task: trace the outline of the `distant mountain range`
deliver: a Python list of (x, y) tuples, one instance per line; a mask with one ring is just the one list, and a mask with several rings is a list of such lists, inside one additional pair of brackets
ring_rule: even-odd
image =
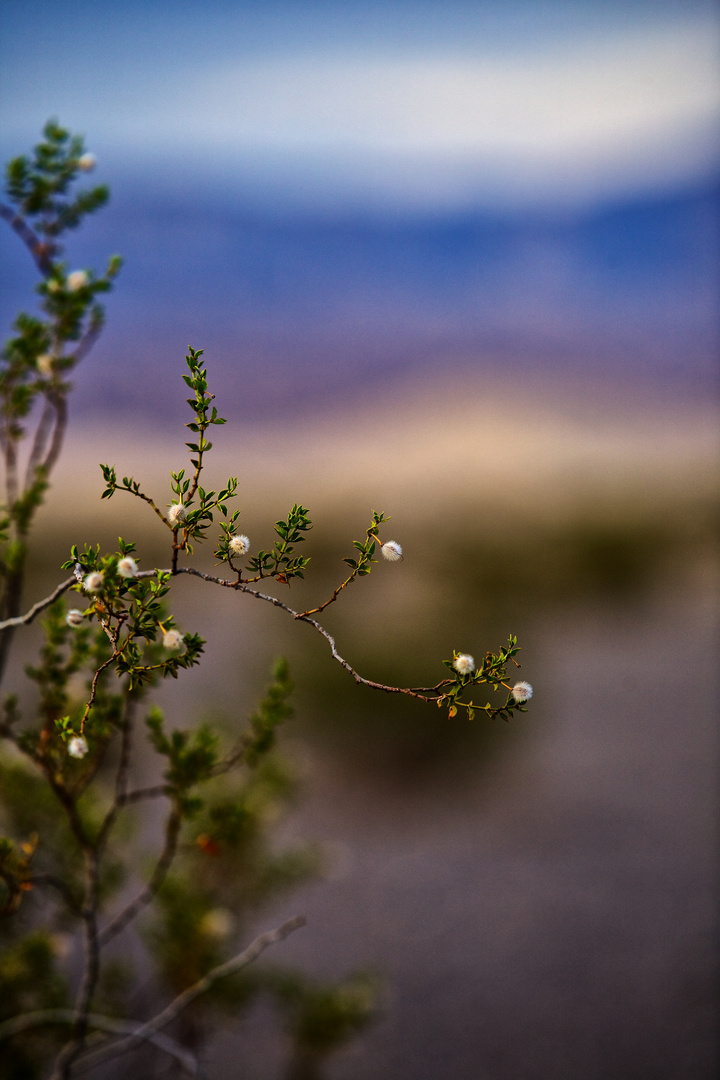
[[(167, 373), (180, 367), (187, 344), (205, 348), (218, 385), (238, 398), (240, 410), (271, 415), (311, 400), (328, 401), (357, 392), (366, 384), (474, 372), (565, 370), (574, 378), (635, 378), (672, 393), (695, 396), (714, 392), (719, 338), (720, 182), (678, 193), (565, 213), (496, 213), (481, 211), (428, 216), (368, 213), (316, 214), (260, 209), (219, 191), (141, 190), (133, 183), (116, 183), (113, 204), (71, 240), (70, 265), (100, 267), (106, 256), (118, 250), (126, 260), (116, 291), (107, 300), (108, 325), (77, 384), (81, 403), (97, 412), (125, 410), (162, 417), (165, 409), (159, 387)], [(4, 333), (34, 283), (32, 267), (13, 236), (2, 235), (3, 275), (0, 312)]]

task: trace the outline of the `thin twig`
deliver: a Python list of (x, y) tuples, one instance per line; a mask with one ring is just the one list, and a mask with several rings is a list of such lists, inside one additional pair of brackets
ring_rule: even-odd
[(175, 855), (182, 818), (179, 808), (174, 806), (166, 822), (164, 847), (157, 861), (150, 880), (137, 897), (126, 906), (99, 934), (99, 946), (103, 947), (123, 930), (154, 898), (164, 881)]
[[(355, 580), (360, 571), (364, 567), (361, 559), (346, 580), (341, 583), (333, 592), (329, 599), (319, 606), (308, 610), (302, 613), (303, 617), (321, 613), (336, 600), (340, 593), (351, 583)], [(378, 544), (377, 526), (372, 526), (367, 531), (367, 541), (373, 540)]]
[(31, 623), (36, 617), (40, 613), (48, 607), (74, 584), (77, 582), (75, 576), (71, 576), (59, 585), (49, 596), (35, 604), (25, 615), (7, 619), (0, 623), (0, 631), (7, 628)]
[(58, 459), (61, 452), (67, 425), (68, 410), (66, 397), (62, 394), (57, 394), (53, 403), (55, 409), (56, 417), (50, 446), (42, 465), (43, 470), (49, 475)]
[(72, 354), (75, 362), (74, 366), (77, 366), (85, 357), (92, 348), (101, 332), (103, 328), (103, 324), (101, 320), (98, 324), (90, 325), (88, 329), (81, 338), (78, 344)]
[(7, 501), (8, 507), (12, 507), (18, 498), (18, 467), (16, 441), (11, 432), (6, 433), (3, 431), (4, 436), (2, 441), (5, 460), (6, 472), (6, 485)]
[(88, 850), (92, 844), (78, 812), (75, 800), (72, 794), (65, 786), (61, 777), (54, 769), (52, 762), (47, 762), (44, 756), (41, 752), (36, 757), (31, 751), (27, 755), (42, 769), (53, 791), (66, 812), (71, 829), (80, 847), (84, 850)]
[(111, 637), (113, 645), (113, 652), (109, 658), (96, 670), (92, 681), (90, 697), (86, 704), (85, 711), (81, 719), (80, 728), (81, 735), (84, 734), (85, 724), (90, 712), (96, 697), (98, 681), (102, 671), (115, 661), (118, 655), (117, 651), (115, 647), (116, 643)]
[(120, 757), (116, 776), (115, 795), (112, 803), (101, 825), (96, 842), (97, 851), (101, 852), (105, 845), (110, 832), (121, 809), (125, 805), (129, 773), (136, 700), (128, 691), (123, 725)]
[(282, 940), (307, 923), (305, 917), (298, 915), (287, 921), (277, 928), (259, 935), (246, 949), (235, 957), (213, 969), (202, 978), (175, 998), (168, 1006), (140, 1028), (128, 1038), (113, 1046), (101, 1049), (84, 1057), (78, 1066), (89, 1067), (111, 1056), (116, 1056), (132, 1049), (149, 1035), (154, 1035), (161, 1029), (170, 1023), (198, 997), (207, 992), (215, 982), (230, 975), (251, 963), (268, 947)]
[(239, 761), (243, 758), (253, 741), (253, 735), (249, 732), (244, 732), (238, 738), (228, 756), (216, 764), (211, 771), (212, 776), (222, 775), (230, 770)]
[(50, 275), (52, 264), (51, 259), (57, 248), (55, 244), (41, 240), (23, 217), (5, 203), (0, 202), (0, 216), (8, 222), (27, 247), (41, 273), (46, 277)]
[(42, 873), (32, 874), (25, 880), (34, 886), (48, 885), (57, 890), (63, 897), (67, 906), (72, 912), (76, 916), (80, 915), (81, 909), (79, 904), (68, 885), (64, 881), (53, 874), (41, 872)]
[[(74, 1021), (75, 1015), (72, 1009), (56, 1008), (25, 1013), (0, 1023), (0, 1042), (34, 1028), (57, 1024), (68, 1024)], [(199, 1064), (193, 1055), (169, 1036), (158, 1033), (149, 1033), (141, 1037), (177, 1060), (188, 1076), (200, 1077)], [(88, 1027), (120, 1035), (135, 1035), (143, 1028), (140, 1023), (107, 1017), (96, 1014), (88, 1014)], [(75, 1068), (82, 1070), (83, 1060)]]
[(51, 1080), (66, 1080), (70, 1077), (73, 1063), (82, 1051), (85, 1044), (91, 1005), (100, 972), (100, 950), (98, 941), (97, 922), (98, 889), (99, 881), (99, 855), (90, 843), (84, 843), (83, 848), (86, 884), (85, 895), (81, 915), (85, 931), (85, 959), (82, 977), (75, 1004), (73, 1029), (71, 1037), (61, 1050), (56, 1059)]
[(140, 789), (127, 793), (121, 800), (121, 806), (130, 805), (148, 799), (157, 798), (163, 796), (170, 796), (172, 793), (172, 788), (168, 785), (157, 785), (157, 786)]
[(29, 489), (35, 477), (36, 472), (45, 453), (47, 442), (56, 412), (55, 406), (47, 393), (46, 394), (42, 412), (36, 429), (32, 447), (28, 460), (25, 481), (25, 492)]
[(298, 612), (274, 596), (249, 588), (244, 582), (228, 581), (200, 571), (192, 567), (181, 567), (176, 569), (176, 574), (184, 573), (199, 577), (207, 581), (253, 596), (285, 611), (296, 620), (310, 625), (325, 638), (330, 646), (333, 658), (350, 673), (357, 683), (388, 693), (407, 695), (424, 701), (433, 702), (443, 695), (444, 687), (454, 684), (452, 679), (443, 680), (434, 686), (408, 688), (391, 686), (364, 678), (338, 652), (335, 640), (323, 626), (304, 612)]

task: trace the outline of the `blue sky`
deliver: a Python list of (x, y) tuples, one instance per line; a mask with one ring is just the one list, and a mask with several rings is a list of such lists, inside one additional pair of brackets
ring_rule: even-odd
[[(205, 347), (228, 386), (242, 368), (247, 408), (274, 407), (388, 378), (415, 379), (442, 369), (553, 365), (590, 373), (638, 370), (647, 381), (671, 374), (677, 385), (705, 392), (712, 379), (717, 341), (720, 13), (716, 4), (689, 0), (574, 0), (568, 3), (506, 0), (327, 3), (39, 0), (5, 0), (0, 48), (0, 149), (5, 157), (30, 149), (48, 115), (83, 133), (98, 158), (97, 178), (112, 185), (112, 205), (71, 239), (71, 266), (98, 266), (114, 250), (127, 257), (117, 291), (108, 301), (108, 325), (92, 360), (104, 374), (83, 392), (137, 411), (144, 395), (122, 397), (119, 371), (134, 366), (146, 382), (176, 368), (188, 344)], [(12, 235), (0, 235), (5, 267), (0, 311), (3, 333), (32, 288), (33, 269)]]
[(302, 204), (427, 209), (595, 200), (628, 191), (667, 189), (711, 173), (718, 163), (717, 127), (720, 116), (720, 16), (714, 3), (574, 0), (570, 3), (506, 0), (327, 3), (150, 2), (5, 0), (2, 58), (3, 146), (27, 142), (50, 113), (87, 134), (108, 164), (139, 171), (153, 167), (185, 172), (239, 185), (247, 197), (293, 200)]

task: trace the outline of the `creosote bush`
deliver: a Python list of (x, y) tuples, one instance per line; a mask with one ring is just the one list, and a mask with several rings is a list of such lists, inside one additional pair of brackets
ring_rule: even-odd
[[(199, 588), (232, 590), (241, 604), (259, 600), (320, 635), (350, 679), (375, 691), (419, 699), (444, 711), (442, 722), (503, 718), (525, 711), (532, 689), (507, 675), (519, 652), (516, 639), (478, 659), (460, 650), (443, 661), (447, 675), (428, 686), (406, 687), (377, 682), (356, 671), (319, 618), (357, 580), (371, 573), (379, 558), (399, 565), (407, 555), (388, 533), (385, 513), (373, 512), (363, 539), (353, 541), (342, 578), (328, 597), (303, 611), (290, 606), (287, 588), (309, 570), (302, 546), (313, 525), (307, 508), (296, 502), (263, 543), (242, 533), (239, 484), (235, 476), (212, 489), (206, 484), (211, 429), (226, 424), (214, 403), (201, 350), (189, 349), (184, 375), (190, 412), (187, 461), (170, 475), (169, 491), (158, 499), (111, 464), (102, 464), (103, 497), (140, 499), (167, 540), (167, 565), (147, 568), (134, 542), (121, 538), (112, 552), (79, 543), (71, 548), (54, 591), (23, 612), (23, 588), (29, 533), (63, 446), (71, 373), (87, 353), (103, 325), (99, 295), (112, 288), (121, 260), (113, 256), (102, 276), (61, 262), (61, 239), (109, 199), (104, 185), (77, 191), (75, 183), (96, 166), (82, 141), (51, 120), (32, 156), (13, 159), (7, 169), (7, 204), (0, 204), (0, 213), (25, 243), (40, 273), (38, 315), (19, 314), (2, 356), (0, 436), (5, 467), (5, 499), (1, 527), (0, 677), (6, 672), (14, 634), (41, 615), (44, 639), (37, 661), (25, 667), (28, 692), (4, 696), (0, 721), (0, 805), (5, 836), (0, 839), (0, 928), (5, 947), (0, 962), (0, 1034), (4, 1075), (15, 1078), (47, 1075), (58, 1080), (100, 1069), (131, 1051), (142, 1050), (148, 1070), (164, 1057), (182, 1074), (201, 1075), (198, 1059), (216, 1013), (240, 1014), (260, 992), (270, 996), (282, 1017), (288, 1048), (287, 1077), (321, 1077), (327, 1056), (362, 1029), (376, 1012), (376, 979), (361, 972), (324, 986), (296, 971), (253, 964), (260, 954), (305, 923), (299, 915), (247, 943), (248, 930), (261, 907), (319, 871), (323, 853), (309, 846), (278, 851), (271, 841), (270, 822), (293, 803), (296, 782), (275, 741), (278, 729), (290, 716), (291, 679), (286, 662), (276, 660), (265, 695), (232, 738), (206, 722), (188, 730), (172, 726), (147, 698), (160, 679), (182, 677), (202, 660), (205, 643), (198, 634), (175, 624), (172, 588), (178, 575), (191, 575)], [(145, 950), (146, 970), (134, 972), (109, 945), (133, 929)], [(144, 818), (152, 807), (162, 807), (162, 837), (155, 853), (137, 858)], [(148, 972), (159, 1009), (139, 1016), (129, 1003)], [(209, 574), (192, 565), (196, 546), (209, 539), (222, 572)], [(155, 756), (157, 780), (150, 784), (139, 781), (138, 759)]]

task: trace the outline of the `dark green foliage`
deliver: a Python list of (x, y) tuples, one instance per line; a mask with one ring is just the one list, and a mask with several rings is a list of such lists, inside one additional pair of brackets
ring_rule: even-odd
[[(510, 635), (508, 645), (496, 654), (488, 652), (479, 666), (467, 675), (456, 670), (455, 663), (457, 655), (451, 660), (442, 661), (454, 674), (453, 684), (446, 689), (442, 698), (438, 700), (438, 706), (447, 704), (450, 718), (456, 716), (459, 707), (465, 709), (469, 720), (474, 720), (476, 710), (483, 711), (491, 718), (498, 717), (508, 722), (514, 712), (526, 712), (525, 706), (515, 701), (505, 680), (508, 676), (507, 669), (508, 663), (512, 662), (519, 651), (516, 637)], [(494, 706), (489, 702), (482, 706), (475, 704), (473, 700), (463, 702), (461, 695), (477, 685), (491, 684), (496, 693), (502, 684), (509, 691), (504, 705), (500, 707)]]
[(377, 542), (377, 531), (380, 525), (388, 520), (382, 513), (373, 512), (371, 525), (367, 532), (365, 542), (353, 541), (353, 545), (358, 550), (359, 555), (357, 560), (348, 557), (343, 560), (353, 571), (352, 577), (370, 574), (371, 563), (378, 561), (373, 558)]
[(273, 670), (273, 679), (255, 711), (249, 717), (249, 736), (244, 752), (244, 761), (251, 766), (257, 765), (261, 758), (274, 746), (276, 727), (293, 715), (293, 709), (287, 702), (294, 686), (290, 679), (288, 663), (280, 658), (275, 664)]
[(285, 1019), (285, 1025), (292, 1039), (293, 1051), (286, 1080), (322, 1080), (324, 1073), (323, 1065), (326, 1057), (364, 1030), (377, 1014), (379, 982), (373, 975), (358, 973), (337, 984), (323, 984), (307, 978), (296, 972), (275, 971), (269, 976), (268, 985)]
[[(71, 1003), (66, 980), (57, 971), (57, 945), (48, 933), (38, 930), (29, 932), (8, 947), (0, 947), (0, 1024), (9, 1018), (40, 1009), (64, 1007)], [(48, 1028), (33, 1032), (33, 1040), (28, 1040), (26, 1033), (5, 1041), (0, 1048), (3, 1080), (32, 1080), (40, 1076), (56, 1046), (57, 1029)]]
[[(275, 522), (275, 531), (278, 537), (272, 550), (268, 551), (261, 550), (256, 557), (249, 560), (248, 569), (257, 575), (256, 581), (269, 575), (286, 584), (294, 577), (303, 578), (305, 569), (309, 562), (309, 558), (293, 557), (294, 545), (302, 542), (306, 539), (302, 534), (312, 528), (307, 509), (300, 505), (294, 503), (286, 519)], [(220, 547), (218, 554), (222, 551)]]
[[(61, 251), (59, 238), (106, 202), (109, 194), (104, 185), (72, 195), (71, 189), (79, 174), (93, 166), (84, 151), (83, 141), (50, 120), (44, 130), (44, 139), (35, 149), (32, 157), (16, 157), (7, 167), (7, 193), (16, 210), (0, 202), (0, 215), (9, 221), (27, 247), (43, 278), (38, 287), (41, 315), (20, 314), (13, 325), (14, 336), (7, 341), (0, 357), (0, 438), (6, 469), (6, 500), (0, 533), (0, 621), (19, 615), (29, 530), (47, 489), (49, 477), (61, 451), (67, 423), (67, 395), (71, 386), (66, 377), (89, 350), (102, 327), (104, 312), (96, 297), (110, 289), (122, 263), (118, 256), (111, 258), (104, 275), (78, 270), (68, 275), (66, 265), (56, 260)], [(41, 406), (27, 463), (21, 474), (18, 451), (37, 401)], [(0, 629), (0, 674), (6, 663), (14, 629)]]
[(36, 146), (32, 157), (22, 156), (10, 161), (6, 169), (6, 190), (10, 199), (26, 218), (42, 217), (36, 228), (43, 236), (55, 238), (66, 230), (76, 228), (87, 214), (92, 213), (106, 204), (109, 198), (109, 190), (104, 184), (78, 194), (73, 198), (66, 197), (70, 188), (83, 168), (82, 158), (85, 153), (84, 140), (79, 136), (73, 136), (54, 120), (49, 120), (43, 131), (44, 140)]

